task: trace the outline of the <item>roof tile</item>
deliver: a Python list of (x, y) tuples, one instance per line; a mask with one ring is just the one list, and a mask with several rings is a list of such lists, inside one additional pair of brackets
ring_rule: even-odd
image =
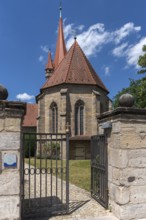
[(68, 84), (77, 84), (92, 85), (96, 85), (98, 86), (107, 92), (109, 91), (107, 89), (93, 68), (88, 60), (77, 42), (76, 40), (66, 55), (52, 75), (47, 81), (42, 88), (42, 89), (54, 86), (65, 83)]
[(38, 108), (38, 105), (36, 104), (27, 104), (26, 109), (26, 114), (24, 118), (22, 126), (25, 127), (36, 127), (37, 125)]

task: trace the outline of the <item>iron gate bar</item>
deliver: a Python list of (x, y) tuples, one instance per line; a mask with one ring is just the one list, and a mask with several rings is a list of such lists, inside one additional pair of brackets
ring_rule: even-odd
[(52, 176), (52, 135), (51, 137), (51, 183), (50, 181), (51, 189), (51, 207), (52, 205), (52, 185), (53, 181)]
[[(47, 173), (46, 171), (45, 180), (45, 184), (47, 187)], [(48, 186), (47, 188), (46, 186), (45, 193), (46, 198), (47, 196)], [(45, 167), (47, 167), (47, 157), (45, 160)], [(46, 137), (47, 139), (47, 136)], [(47, 168), (47, 170), (48, 170), (48, 169)]]
[(69, 211), (69, 132), (67, 132), (66, 148), (66, 158), (68, 158), (68, 160), (66, 160), (66, 202), (67, 200), (66, 207), (68, 213)]
[[(36, 200), (36, 177), (37, 173), (35, 171), (34, 180), (34, 197)], [(36, 169), (36, 150), (34, 146), (34, 153), (35, 159), (34, 164)], [(35, 137), (35, 143), (36, 141), (36, 135)]]
[(56, 198), (58, 194), (58, 180), (57, 182), (58, 175), (58, 162), (57, 158), (58, 158), (57, 145), (57, 134), (56, 136), (56, 153), (57, 151), (56, 158), (56, 170), (57, 168), (56, 173)]
[(103, 207), (108, 208), (108, 178), (107, 180), (108, 175), (107, 158), (107, 151), (106, 136), (104, 135), (97, 135), (91, 137), (91, 196), (100, 203)]
[[(63, 201), (63, 170), (61, 172), (61, 201)], [(63, 146), (61, 141), (62, 154), (61, 155), (61, 169), (63, 169), (62, 166), (63, 168)], [(62, 138), (62, 135), (61, 136)]]
[[(34, 218), (39, 217), (47, 217), (54, 214), (58, 214), (68, 212), (69, 208), (69, 134), (59, 133), (24, 133), (23, 136), (23, 144), (21, 156), (22, 158), (21, 168), (22, 166), (22, 173), (22, 219)], [(66, 147), (66, 158), (65, 162), (63, 161), (64, 147)], [(28, 165), (25, 165), (25, 159), (26, 153), (28, 158), (27, 161)], [(64, 186), (64, 179), (65, 178), (66, 183)], [(39, 168), (36, 167), (39, 163)], [(46, 151), (44, 150), (46, 145)], [(50, 159), (47, 159), (49, 155)]]
[[(42, 142), (41, 140), (40, 145), (40, 171), (42, 168), (42, 164), (41, 161), (42, 163), (41, 157), (42, 159)], [(41, 179), (42, 181), (41, 171), (40, 174), (40, 207), (42, 205), (41, 196), (41, 188), (42, 184)], [(42, 141), (42, 136), (41, 135), (40, 138)], [(45, 186), (45, 188), (46, 188), (46, 187)]]

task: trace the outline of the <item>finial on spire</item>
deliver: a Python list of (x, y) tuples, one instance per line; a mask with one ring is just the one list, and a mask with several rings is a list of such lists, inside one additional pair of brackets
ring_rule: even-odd
[(60, 13), (60, 19), (62, 16), (62, 1), (60, 1), (60, 9), (59, 7)]
[(77, 30), (75, 28), (72, 32), (74, 37), (75, 42), (77, 38)]

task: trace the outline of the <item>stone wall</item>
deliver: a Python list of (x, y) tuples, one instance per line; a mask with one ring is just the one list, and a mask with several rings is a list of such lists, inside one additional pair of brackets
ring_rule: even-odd
[(134, 219), (136, 220), (146, 218), (146, 110), (139, 109), (125, 108), (119, 108), (114, 111), (106, 113), (102, 115), (99, 120), (100, 126), (100, 132), (104, 133), (102, 128), (105, 123), (112, 123), (112, 129), (108, 128), (105, 130), (107, 135), (108, 143), (108, 176), (109, 198), (109, 207), (116, 216), (121, 220), (130, 220)]
[[(0, 101), (0, 220), (12, 219), (16, 220), (21, 218), (20, 215), (21, 204), (20, 199), (21, 191), (20, 193), (21, 188), (20, 179), (20, 157), (21, 135), (21, 130), (22, 118), (25, 112), (25, 103), (15, 102)], [(10, 163), (15, 162), (12, 164)]]

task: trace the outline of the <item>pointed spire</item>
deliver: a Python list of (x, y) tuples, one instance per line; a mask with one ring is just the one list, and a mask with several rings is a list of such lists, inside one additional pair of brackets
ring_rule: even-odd
[(53, 69), (53, 64), (51, 55), (51, 51), (49, 49), (48, 58), (48, 63), (46, 65), (46, 69)]
[(64, 37), (63, 28), (62, 13), (62, 5), (60, 2), (60, 17), (59, 24), (58, 33), (58, 37), (56, 47), (56, 51), (54, 61), (55, 70), (57, 67), (64, 57), (67, 51), (66, 48)]
[(48, 63), (46, 65), (46, 70), (45, 68), (46, 72), (46, 79), (48, 79), (52, 74), (54, 70), (53, 61), (52, 63), (51, 53), (49, 49), (48, 58)]

